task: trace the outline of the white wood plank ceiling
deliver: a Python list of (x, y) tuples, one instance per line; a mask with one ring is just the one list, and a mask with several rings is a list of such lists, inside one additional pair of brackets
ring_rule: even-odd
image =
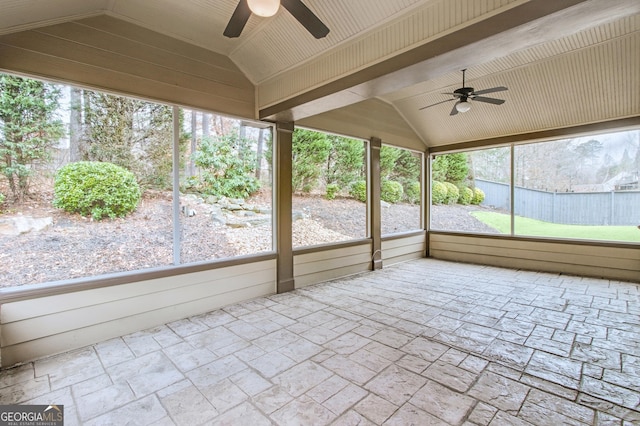
[[(108, 15), (175, 38), (229, 57), (256, 87), (257, 107), (265, 118), (280, 117), (278, 107), (296, 120), (368, 100), (376, 99), (392, 106), (427, 147), (640, 116), (640, 0), (591, 0), (579, 2), (556, 15), (547, 16), (493, 37), (491, 42), (467, 40), (453, 51), (409, 63), (405, 72), (391, 68), (386, 76), (369, 72), (371, 81), (367, 84), (355, 77), (351, 88), (349, 79), (378, 65), (393, 62), (393, 58), (458, 33), (535, 0), (304, 0), (305, 4), (332, 29), (327, 38), (316, 40), (283, 8), (272, 18), (251, 17), (241, 36), (235, 40), (221, 35), (237, 4), (234, 0), (0, 0), (0, 35), (93, 16)], [(507, 100), (502, 106), (475, 103), (469, 113), (448, 116), (453, 102), (422, 110), (418, 108), (447, 99), (443, 92), (450, 92), (461, 86), (460, 68), (467, 68), (468, 85), (478, 89), (503, 85), (510, 91), (494, 94)], [(318, 99), (323, 100), (318, 106), (311, 104)]]

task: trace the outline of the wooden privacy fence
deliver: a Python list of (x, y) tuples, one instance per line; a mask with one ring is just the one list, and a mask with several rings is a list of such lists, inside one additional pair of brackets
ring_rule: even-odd
[[(640, 191), (620, 191), (577, 193), (571, 192), (563, 193), (534, 190), (516, 186), (514, 190), (514, 215), (560, 224), (585, 225), (640, 225)], [(482, 205), (508, 211), (510, 210), (510, 185), (506, 184), (476, 179), (475, 183), (477, 187), (484, 191), (486, 196)]]

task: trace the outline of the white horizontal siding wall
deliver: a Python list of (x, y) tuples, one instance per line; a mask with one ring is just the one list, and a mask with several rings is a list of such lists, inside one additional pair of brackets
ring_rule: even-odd
[(382, 255), (383, 265), (387, 266), (413, 259), (421, 258), (425, 257), (426, 251), (426, 232), (418, 234), (414, 234), (404, 237), (383, 238), (382, 245)]
[(241, 301), (276, 293), (276, 260), (257, 262), (120, 285), (47, 296), (7, 303), (0, 305), (0, 354), (3, 367), (66, 351), (206, 312)]
[(514, 268), (579, 275), (640, 282), (640, 247), (610, 247), (603, 245), (578, 244), (555, 241), (539, 241), (505, 238), (494, 238), (479, 236), (430, 233), (429, 240), (430, 256), (439, 259)]
[(122, 94), (209, 110), (225, 114), (252, 119), (256, 116), (255, 107), (254, 86), (227, 57), (151, 31), (109, 16), (99, 16), (61, 24), (0, 36), (0, 70), (38, 76)]
[(371, 269), (372, 259), (371, 251), (372, 247), (371, 242), (366, 242), (362, 244), (343, 247), (321, 249), (294, 255), (294, 276), (296, 289), (321, 282), (345, 276), (368, 271)]

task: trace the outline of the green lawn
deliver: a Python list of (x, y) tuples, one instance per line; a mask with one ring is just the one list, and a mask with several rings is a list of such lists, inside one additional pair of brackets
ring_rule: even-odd
[[(640, 242), (640, 229), (634, 226), (603, 226), (569, 225), (557, 224), (526, 218), (515, 216), (515, 234), (525, 236), (538, 236), (580, 239), (599, 240), (634, 242)], [(510, 234), (510, 215), (506, 214), (483, 211), (475, 211), (470, 213), (479, 220), (504, 234)]]

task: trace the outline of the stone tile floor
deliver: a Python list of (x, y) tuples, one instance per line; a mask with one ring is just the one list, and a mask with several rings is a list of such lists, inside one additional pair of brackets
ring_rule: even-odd
[(0, 403), (65, 404), (66, 424), (114, 425), (133, 424), (176, 425), (452, 425), (640, 425), (640, 284), (503, 269), (423, 259), (356, 276), (239, 304), (0, 372)]

